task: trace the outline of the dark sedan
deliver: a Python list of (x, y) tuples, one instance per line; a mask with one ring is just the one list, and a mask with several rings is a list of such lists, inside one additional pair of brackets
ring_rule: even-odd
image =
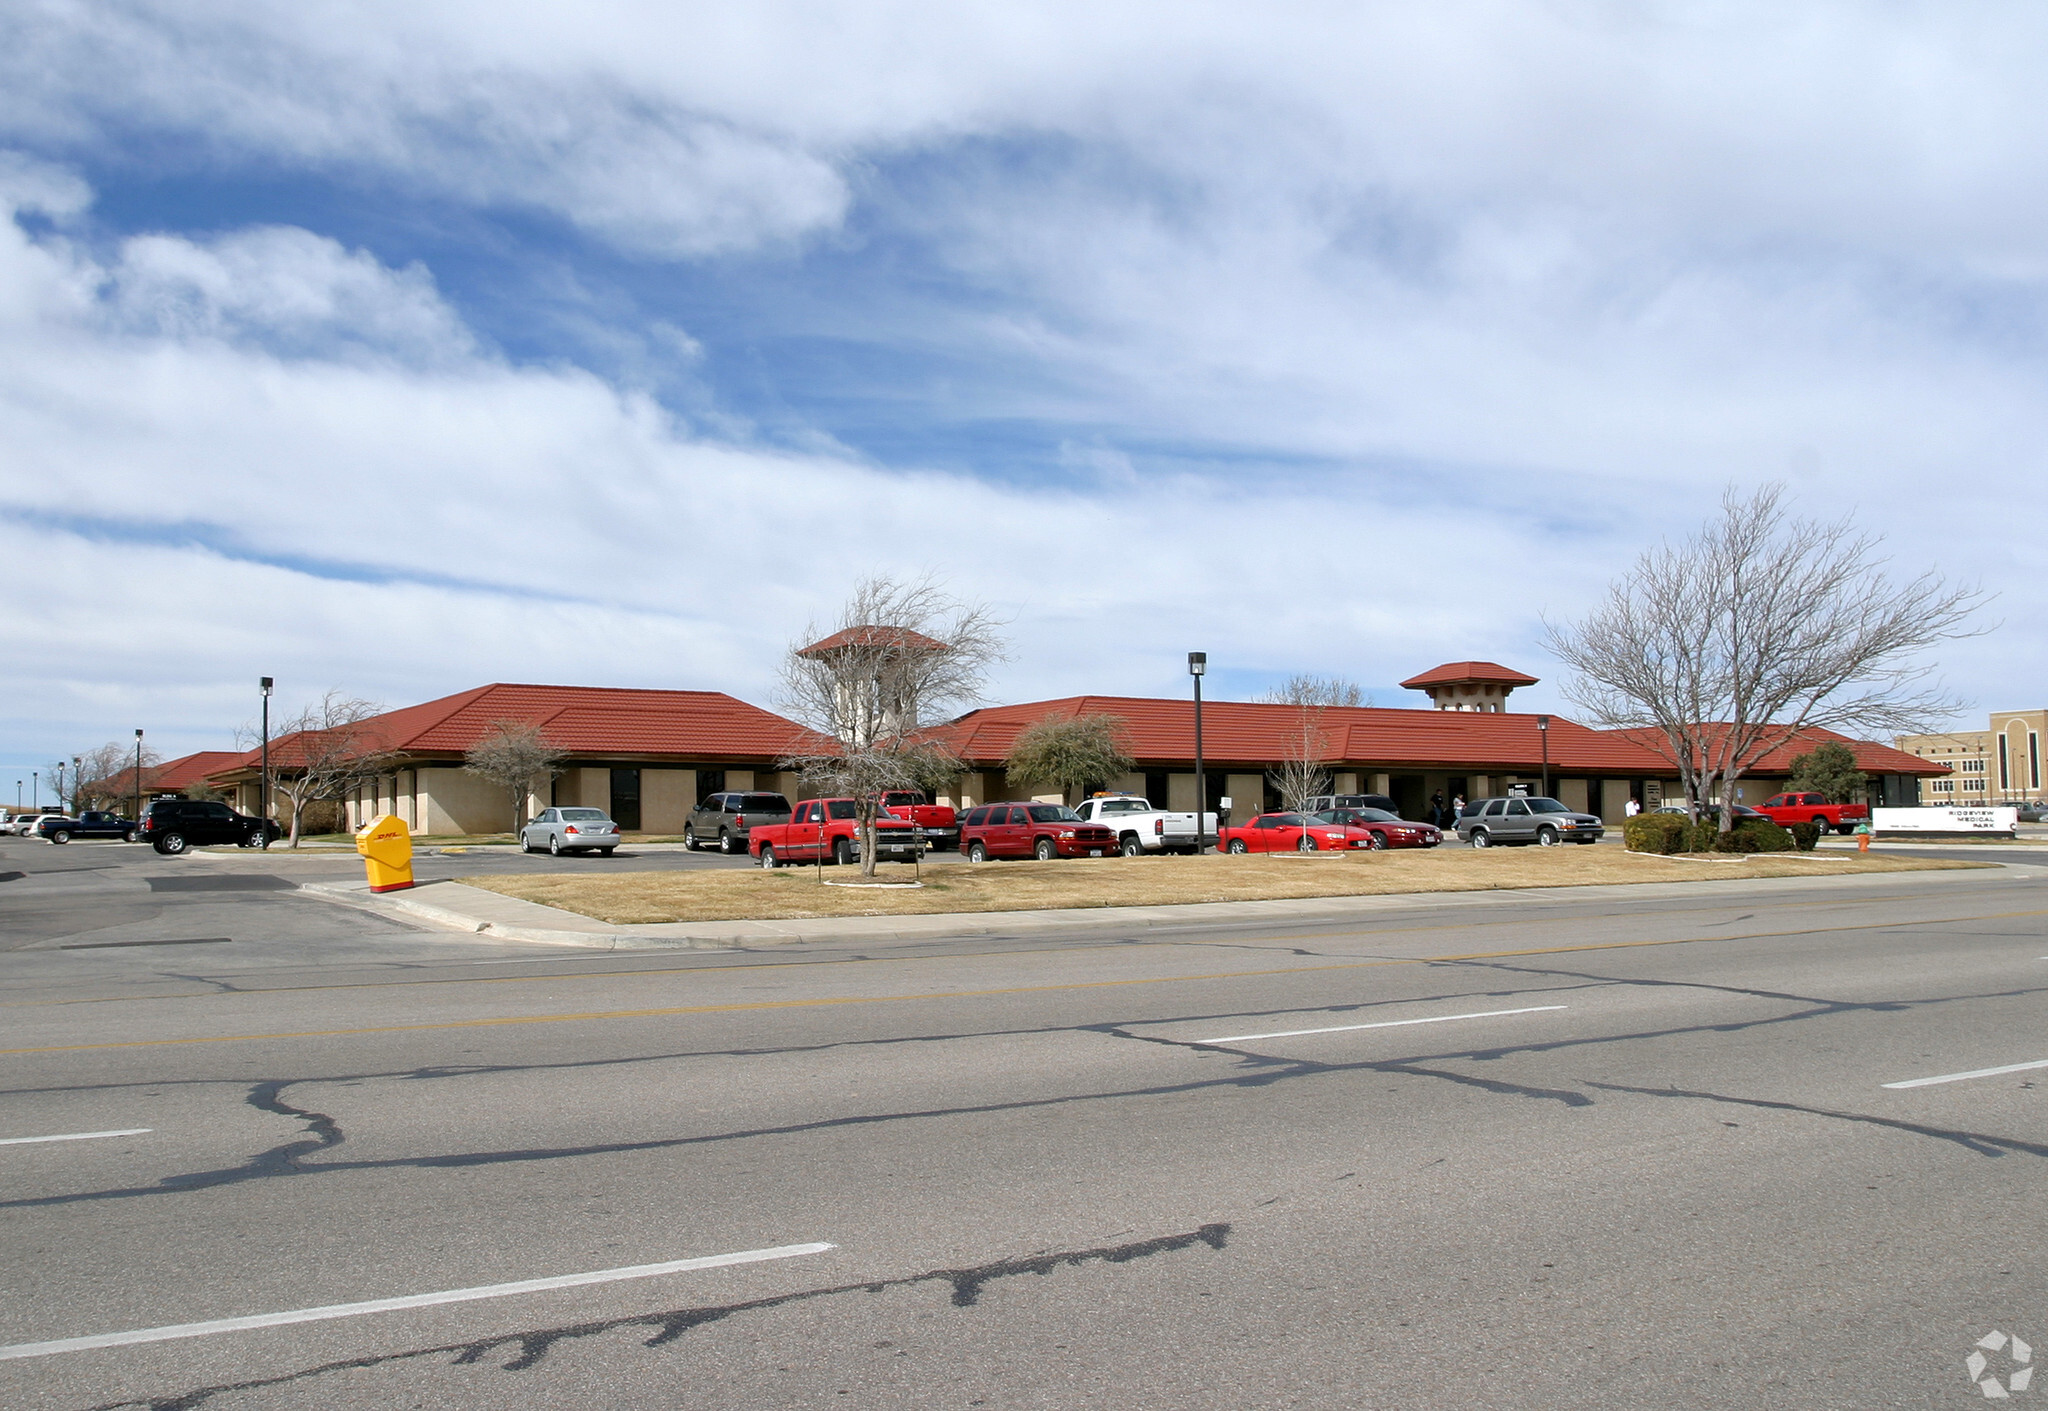
[(1438, 846), (1442, 840), (1441, 831), (1434, 825), (1404, 819), (1384, 809), (1373, 807), (1336, 807), (1317, 812), (1314, 816), (1324, 822), (1366, 829), (1372, 836), (1371, 848), (1378, 849), (1416, 847), (1428, 848)]

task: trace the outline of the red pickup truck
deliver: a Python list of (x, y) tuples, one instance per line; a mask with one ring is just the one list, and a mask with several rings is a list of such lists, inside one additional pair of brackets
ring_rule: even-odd
[[(799, 802), (785, 823), (755, 825), (748, 833), (748, 851), (765, 869), (793, 862), (825, 859), (843, 866), (859, 858), (859, 834), (855, 799), (842, 798)], [(878, 813), (875, 822), (877, 860), (912, 861), (922, 849), (919, 827), (885, 809)]]
[(1837, 833), (1850, 834), (1858, 824), (1869, 821), (1869, 808), (1861, 804), (1831, 804), (1821, 793), (1785, 793), (1771, 797), (1757, 810), (1784, 828), (1802, 822), (1809, 822), (1821, 827), (1824, 832), (1831, 828)]
[(924, 793), (913, 790), (892, 790), (881, 794), (881, 803), (892, 814), (917, 825), (930, 848), (953, 848), (958, 844), (960, 831), (957, 813), (953, 807), (931, 803)]

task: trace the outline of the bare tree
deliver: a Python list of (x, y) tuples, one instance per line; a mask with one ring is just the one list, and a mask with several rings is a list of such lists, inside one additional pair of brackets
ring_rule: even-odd
[(1927, 650), (1942, 642), (1977, 634), (1967, 623), (1985, 596), (1929, 571), (1902, 582), (1887, 575), (1877, 538), (1856, 530), (1849, 519), (1825, 523), (1788, 517), (1782, 485), (1767, 485), (1745, 496), (1730, 486), (1718, 514), (1689, 539), (1648, 551), (1612, 586), (1592, 613), (1576, 624), (1545, 624), (1548, 648), (1576, 672), (1564, 693), (1600, 725), (1633, 729), (1674, 764), (1694, 818), (1719, 791), (1722, 829), (1731, 828), (1735, 783), (1763, 757), (1811, 726), (1885, 735), (1922, 730), (1960, 708), (1928, 686)]
[(499, 720), (491, 722), (486, 734), (465, 752), (463, 769), (509, 791), (513, 818), (512, 831), (516, 836), (525, 823), (526, 802), (536, 776), (544, 774), (552, 780), (565, 752), (545, 736), (539, 727), (530, 722)]
[(815, 734), (794, 747), (779, 767), (798, 770), (807, 787), (855, 799), (864, 875), (872, 875), (875, 862), (874, 821), (882, 790), (925, 786), (937, 776), (956, 777), (960, 768), (922, 728), (925, 719), (950, 717), (980, 702), (988, 670), (1005, 656), (998, 620), (987, 606), (956, 601), (930, 576), (907, 581), (879, 575), (859, 582), (827, 636), (814, 624), (790, 647), (783, 665), (778, 701), (784, 711)]
[(1332, 776), (1328, 767), (1329, 741), (1322, 722), (1323, 705), (1298, 702), (1295, 721), (1289, 732), (1287, 753), (1278, 766), (1266, 772), (1280, 792), (1284, 809), (1306, 814), (1309, 801), (1316, 796), (1329, 793)]
[(371, 720), (383, 711), (377, 703), (345, 696), (338, 688), (327, 691), (320, 700), (276, 726), (271, 745), (274, 796), (284, 799), (290, 811), (289, 846), (299, 847), (302, 821), (307, 805), (317, 800), (340, 800), (384, 772), (391, 758)]
[(1260, 694), (1256, 699), (1262, 703), (1317, 707), (1371, 707), (1374, 703), (1373, 698), (1354, 682), (1344, 677), (1324, 677), (1303, 673), (1298, 673), (1281, 684)]
[(141, 771), (137, 772), (137, 753), (134, 745), (115, 741), (81, 753), (71, 792), (74, 811), (95, 808), (119, 811), (142, 796), (146, 788), (148, 771), (163, 762), (158, 752), (145, 746), (141, 756)]
[(1064, 795), (1105, 783), (1131, 771), (1133, 761), (1129, 751), (1127, 720), (1112, 714), (1097, 714), (1066, 719), (1049, 719), (1030, 726), (1019, 734), (1005, 762), (1009, 778), (1026, 783), (1039, 782), (1060, 786)]

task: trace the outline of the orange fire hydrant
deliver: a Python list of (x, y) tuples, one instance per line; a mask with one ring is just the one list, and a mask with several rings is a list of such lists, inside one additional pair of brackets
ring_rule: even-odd
[(356, 849), (365, 860), (370, 892), (377, 893), (411, 888), (415, 885), (411, 860), (412, 847), (409, 827), (394, 815), (387, 814), (372, 821), (355, 834)]
[(1866, 853), (1870, 850), (1871, 836), (1871, 827), (1866, 823), (1859, 824), (1856, 830), (1858, 841), (1859, 852)]

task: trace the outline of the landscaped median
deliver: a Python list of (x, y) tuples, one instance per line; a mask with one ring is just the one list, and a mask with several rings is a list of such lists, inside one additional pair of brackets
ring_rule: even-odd
[[(897, 889), (820, 885), (820, 871), (811, 868), (470, 876), (456, 879), (474, 887), (619, 924), (997, 912), (1643, 883), (1790, 877), (1977, 868), (1996, 864), (1877, 855), (1753, 854), (1699, 859), (1627, 853), (1615, 848), (1569, 847), (1246, 857), (1221, 855), (927, 866), (922, 887)], [(877, 868), (876, 882), (910, 881), (912, 867), (886, 864)], [(822, 868), (825, 882), (863, 881), (855, 868)]]

